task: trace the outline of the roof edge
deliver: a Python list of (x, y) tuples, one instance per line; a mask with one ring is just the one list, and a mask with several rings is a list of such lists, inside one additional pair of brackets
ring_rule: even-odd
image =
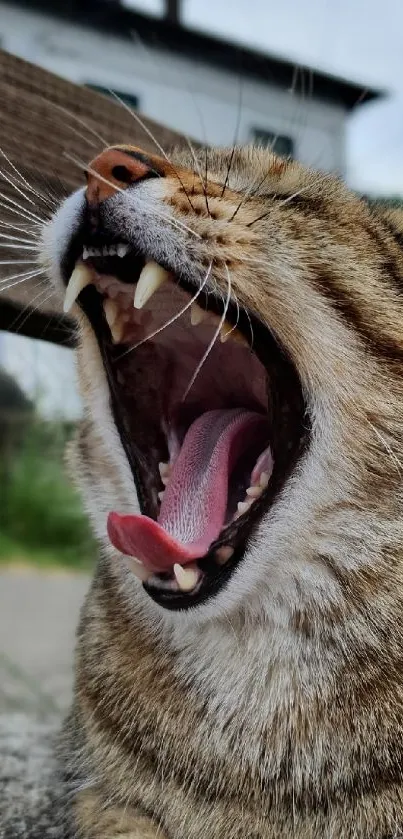
[(339, 104), (350, 111), (364, 103), (386, 96), (386, 91), (370, 87), (366, 88), (355, 82), (303, 65), (244, 46), (224, 40), (217, 36), (187, 28), (178, 23), (163, 18), (153, 17), (124, 7), (116, 0), (60, 0), (55, 5), (54, 0), (13, 0), (12, 5), (45, 12), (52, 16), (61, 18), (127, 39), (135, 32), (143, 42), (151, 47), (163, 49), (193, 59), (197, 55), (199, 62), (210, 65), (264, 82), (286, 90), (292, 89), (304, 96), (310, 95), (320, 100)]

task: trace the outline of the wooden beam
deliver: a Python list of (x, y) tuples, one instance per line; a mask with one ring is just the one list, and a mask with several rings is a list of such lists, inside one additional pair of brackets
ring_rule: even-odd
[[(129, 143), (140, 146), (147, 151), (156, 152), (156, 145), (130, 112), (119, 103), (88, 88), (76, 85), (47, 71), (0, 50), (0, 98), (1, 108), (0, 131), (0, 146), (18, 165), (22, 164), (38, 172), (44, 177), (56, 178), (69, 188), (82, 184), (82, 166), (71, 161), (72, 156), (86, 163), (106, 145), (117, 143)], [(181, 135), (143, 116), (142, 120), (156, 139), (167, 151), (174, 145), (184, 144)]]
[(61, 315), (47, 314), (31, 307), (22, 307), (15, 303), (2, 299), (0, 305), (0, 330), (7, 331), (72, 348), (76, 345), (74, 323), (71, 319)]

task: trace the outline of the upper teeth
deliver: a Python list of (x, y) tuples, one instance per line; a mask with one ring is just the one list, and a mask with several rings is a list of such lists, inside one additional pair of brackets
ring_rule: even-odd
[[(216, 314), (201, 308), (196, 302), (192, 302), (190, 309), (190, 318), (192, 326), (197, 326), (201, 323), (207, 320), (215, 326), (217, 326), (220, 319)], [(237, 328), (226, 321), (225, 320), (220, 329), (220, 339), (223, 344), (230, 338), (243, 345), (248, 347), (248, 342)]]
[(190, 317), (192, 326), (195, 326), (199, 324), (208, 317), (208, 311), (204, 310), (195, 302), (191, 304), (190, 311)]
[(112, 245), (106, 245), (101, 248), (83, 246), (83, 261), (91, 257), (113, 256), (116, 255), (121, 258), (125, 256), (129, 252), (130, 248), (129, 245), (122, 243)]
[(105, 299), (103, 306), (107, 322), (110, 328), (112, 328), (118, 316), (119, 312), (119, 307), (115, 300), (109, 299)]
[(92, 282), (92, 274), (88, 267), (79, 262), (73, 271), (66, 289), (65, 297), (63, 307), (64, 312), (68, 313), (71, 309), (76, 299), (84, 287), (85, 287)]
[(146, 263), (141, 272), (136, 286), (134, 298), (134, 307), (138, 309), (142, 308), (160, 286), (171, 276), (168, 271), (154, 261), (150, 261)]
[[(128, 304), (122, 305), (123, 293), (119, 305), (112, 299), (120, 292), (109, 279), (100, 277), (92, 273), (91, 268), (80, 261), (72, 272), (66, 291), (63, 309), (66, 313), (70, 311), (77, 297), (85, 286), (95, 281), (97, 288), (103, 292), (107, 292), (108, 296), (104, 303), (105, 316), (111, 331), (114, 342), (119, 343), (122, 339), (125, 328), (122, 309), (126, 309)], [(144, 266), (135, 287), (133, 306), (137, 309), (142, 309), (155, 292), (173, 275), (153, 260), (148, 260)], [(106, 246), (102, 248), (93, 248), (83, 247), (83, 259), (93, 256), (117, 255), (122, 258), (129, 250), (129, 245), (121, 243), (117, 245)], [(190, 308), (191, 325), (196, 326), (202, 322), (207, 321), (216, 327), (220, 321), (216, 314), (202, 308), (194, 301)], [(244, 345), (248, 346), (248, 342), (238, 330), (225, 320), (220, 329), (220, 338), (223, 343), (229, 338)], [(107, 281), (107, 285), (101, 285)]]
[(235, 327), (231, 326), (231, 324), (225, 321), (220, 331), (220, 339), (222, 343), (226, 342), (230, 336), (235, 330)]

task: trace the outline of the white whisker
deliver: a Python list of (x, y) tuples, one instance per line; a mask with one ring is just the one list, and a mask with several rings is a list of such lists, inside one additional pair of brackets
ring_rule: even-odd
[[(83, 166), (85, 170), (101, 181), (112, 187), (118, 192), (125, 192), (125, 190), (107, 179), (91, 167), (87, 165), (82, 161), (66, 152), (65, 151), (65, 156), (77, 165)], [(198, 235), (181, 221), (162, 214), (155, 213), (155, 215), (159, 215), (159, 217), (169, 222), (177, 227), (182, 227), (195, 235)]]
[(186, 195), (188, 201), (193, 211), (194, 211), (194, 207), (190, 199), (182, 181), (176, 169), (171, 160), (161, 145), (136, 112), (120, 98), (116, 92), (111, 89), (108, 91), (132, 116), (154, 143), (165, 159), (173, 169)]
[(175, 322), (177, 320), (186, 312), (199, 296), (206, 284), (210, 275), (212, 263), (210, 263), (207, 273), (201, 285), (194, 295), (180, 311), (159, 328), (127, 350), (118, 358), (122, 358), (129, 353), (153, 338)]
[(37, 265), (36, 260), (32, 259), (30, 260), (0, 260), (0, 265), (19, 265), (26, 264)]
[[(84, 120), (80, 117), (59, 104), (54, 102), (50, 102), (44, 97), (42, 97), (47, 106), (50, 104), (55, 108), (75, 120), (80, 124), (95, 137), (100, 141), (104, 148), (108, 147), (109, 143), (90, 125)], [(67, 123), (67, 127), (71, 129), (72, 127)]]
[(1, 239), (5, 239), (9, 241), (17, 242), (23, 244), (25, 244), (34, 245), (37, 241), (33, 238), (26, 239), (14, 236), (13, 236), (9, 234), (0, 233), (0, 237)]
[[(88, 172), (101, 181), (114, 188), (118, 192), (125, 192), (125, 190), (115, 184), (102, 176), (95, 170), (78, 159), (66, 152), (65, 151), (65, 156), (77, 165), (84, 168)], [(153, 210), (153, 214), (165, 221), (166, 221), (178, 229), (182, 228), (196, 237), (201, 239), (201, 236), (178, 219), (176, 219)]]
[(34, 253), (38, 253), (38, 246), (33, 244), (28, 245), (19, 243), (18, 244), (10, 243), (0, 243), (0, 248), (13, 249), (28, 251), (30, 251)]
[(68, 125), (69, 130), (79, 137), (87, 143), (93, 148), (96, 149), (96, 154), (98, 154), (98, 144), (91, 140), (81, 132), (79, 131), (71, 125)]
[(199, 234), (179, 219), (167, 215), (153, 209), (151, 213), (162, 220), (167, 222), (173, 226), (178, 229), (182, 229), (187, 232), (188, 232), (196, 238), (201, 239), (201, 235)]
[[(46, 273), (43, 269), (38, 269), (29, 273), (24, 273), (24, 275), (15, 275), (0, 283), (0, 292), (3, 293), (13, 287), (29, 280), (38, 275)], [(8, 285), (4, 285), (3, 282), (8, 282)], [(16, 280), (12, 282), (9, 280)]]
[(116, 184), (106, 178), (96, 171), (92, 167), (73, 155), (65, 151), (63, 153), (65, 157), (76, 165), (80, 168), (83, 167), (84, 170), (112, 188), (117, 192), (123, 192), (124, 190)]
[(317, 182), (316, 180), (311, 184), (306, 185), (308, 186), (303, 187), (289, 196), (288, 196), (283, 200), (279, 202), (279, 206), (283, 206), (287, 204), (293, 200), (301, 194), (305, 192), (313, 186)]
[(201, 369), (208, 357), (220, 333), (222, 327), (225, 321), (231, 297), (231, 281), (228, 267), (226, 264), (225, 266), (227, 274), (228, 288), (227, 296), (225, 301), (223, 313), (215, 332), (203, 356), (197, 367), (185, 392), (181, 401), (185, 401)]
[(12, 177), (4, 172), (4, 170), (0, 170), (0, 178), (2, 178), (13, 187), (13, 189), (17, 191), (24, 199), (34, 206), (35, 206), (35, 202), (25, 194), (25, 192), (20, 188)]
[(250, 334), (251, 334), (250, 348), (253, 349), (254, 341), (254, 332), (250, 316), (248, 311), (247, 308), (243, 307), (243, 309), (248, 319), (249, 323)]
[(30, 228), (22, 227), (13, 223), (8, 223), (0, 219), (0, 228), (5, 228), (10, 229), (14, 231), (22, 232), (26, 235), (32, 235), (32, 237), (36, 239), (37, 235), (34, 230)]
[[(30, 300), (19, 314), (13, 324), (14, 330), (18, 323), (18, 327), (17, 332), (21, 330), (24, 325), (29, 318), (52, 297), (52, 293), (47, 286), (44, 289), (41, 280), (39, 283), (35, 283), (32, 290), (36, 290), (40, 286), (42, 286), (39, 292)], [(36, 305), (32, 305), (35, 303), (36, 301)]]
[[(0, 201), (0, 206), (2, 206), (10, 212), (13, 212), (26, 220), (28, 217), (32, 223), (38, 225), (43, 226), (44, 220), (32, 213), (24, 207), (19, 204), (11, 199), (6, 195), (0, 192), (0, 197), (3, 201)], [(17, 207), (19, 210), (14, 209)], [(9, 203), (3, 203), (4, 201)]]
[(384, 438), (374, 425), (365, 417), (366, 421), (374, 433), (385, 449), (397, 471), (400, 476), (403, 470), (403, 465), (389, 444)]
[[(0, 146), (0, 153), (5, 159), (17, 175), (22, 183), (26, 186), (28, 190), (41, 199), (50, 200), (50, 196), (37, 191), (28, 181), (21, 172), (15, 165), (12, 160), (8, 157), (2, 148)], [(54, 201), (55, 205), (58, 202)], [(34, 204), (35, 202), (30, 201)]]
[[(238, 300), (236, 296), (234, 294), (234, 298), (237, 309), (237, 315), (235, 324), (234, 324), (230, 330), (226, 333), (227, 337), (233, 333), (236, 329), (238, 325), (240, 316), (240, 308)], [(224, 303), (224, 299), (222, 294), (223, 303)], [(228, 269), (226, 265), (227, 271)]]
[(6, 277), (0, 281), (0, 286), (2, 286), (6, 283), (17, 278), (21, 277), (28, 276), (33, 272), (39, 271), (39, 270), (43, 271), (44, 269), (40, 268), (37, 266), (36, 268), (25, 270), (16, 274), (11, 275), (7, 277)]
[(122, 100), (116, 92), (111, 89), (110, 88), (109, 92), (120, 104), (135, 120), (141, 127), (149, 137), (154, 143), (169, 164), (172, 165), (171, 161), (170, 159), (161, 145), (150, 130), (136, 112), (126, 103)]
[[(125, 192), (125, 190), (104, 177), (102, 175), (79, 159), (64, 151), (64, 155), (70, 160), (81, 168), (82, 167), (88, 172), (117, 191), (118, 192)], [(159, 216), (162, 220), (166, 221), (178, 229), (182, 228), (197, 238), (201, 239), (201, 236), (181, 221), (181, 220), (153, 211), (155, 215)]]
[(254, 196), (256, 192), (267, 178), (269, 177), (270, 173), (270, 168), (265, 174), (263, 178), (256, 185), (256, 181), (252, 182), (248, 188), (245, 192), (241, 200), (237, 206), (233, 214), (228, 221), (232, 222), (235, 217), (245, 202), (249, 197), (252, 192), (252, 196)]
[(185, 138), (193, 159), (194, 164), (196, 168), (203, 191), (205, 199), (206, 207), (209, 216), (211, 217), (210, 211), (208, 203), (208, 199), (206, 186), (206, 182), (203, 177), (200, 168), (194, 149), (189, 137), (185, 134)]

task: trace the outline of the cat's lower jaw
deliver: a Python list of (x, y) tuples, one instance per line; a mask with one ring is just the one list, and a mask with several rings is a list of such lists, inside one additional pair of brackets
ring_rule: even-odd
[[(66, 765), (76, 766), (77, 779), (87, 779), (74, 799), (79, 839), (246, 839), (383, 839), (397, 835), (403, 824), (403, 788), (400, 782), (399, 726), (396, 720), (393, 749), (386, 707), (382, 711), (374, 694), (371, 721), (359, 690), (352, 692), (357, 666), (353, 661), (333, 692), (328, 689), (332, 673), (315, 669), (310, 659), (303, 695), (293, 685), (296, 673), (276, 670), (275, 660), (269, 661), (271, 645), (251, 629), (248, 639), (249, 658), (242, 650), (243, 636), (235, 624), (226, 634), (218, 622), (204, 628), (205, 651), (199, 634), (197, 646), (188, 629), (188, 657), (148, 629), (145, 623), (128, 612), (111, 569), (105, 563), (98, 572), (83, 612), (79, 638), (74, 710), (66, 731)], [(209, 691), (201, 677), (198, 685), (194, 668), (192, 677), (188, 658), (192, 655), (209, 677)], [(207, 650), (212, 648), (214, 632), (216, 661), (207, 666)], [(389, 753), (382, 754), (379, 744), (386, 743), (389, 729)], [(367, 682), (363, 663), (359, 680), (362, 687)], [(224, 643), (231, 650), (226, 659), (221, 655)], [(179, 675), (187, 668), (188, 681)], [(230, 714), (231, 697), (235, 707)], [(255, 697), (249, 693), (253, 683)]]

